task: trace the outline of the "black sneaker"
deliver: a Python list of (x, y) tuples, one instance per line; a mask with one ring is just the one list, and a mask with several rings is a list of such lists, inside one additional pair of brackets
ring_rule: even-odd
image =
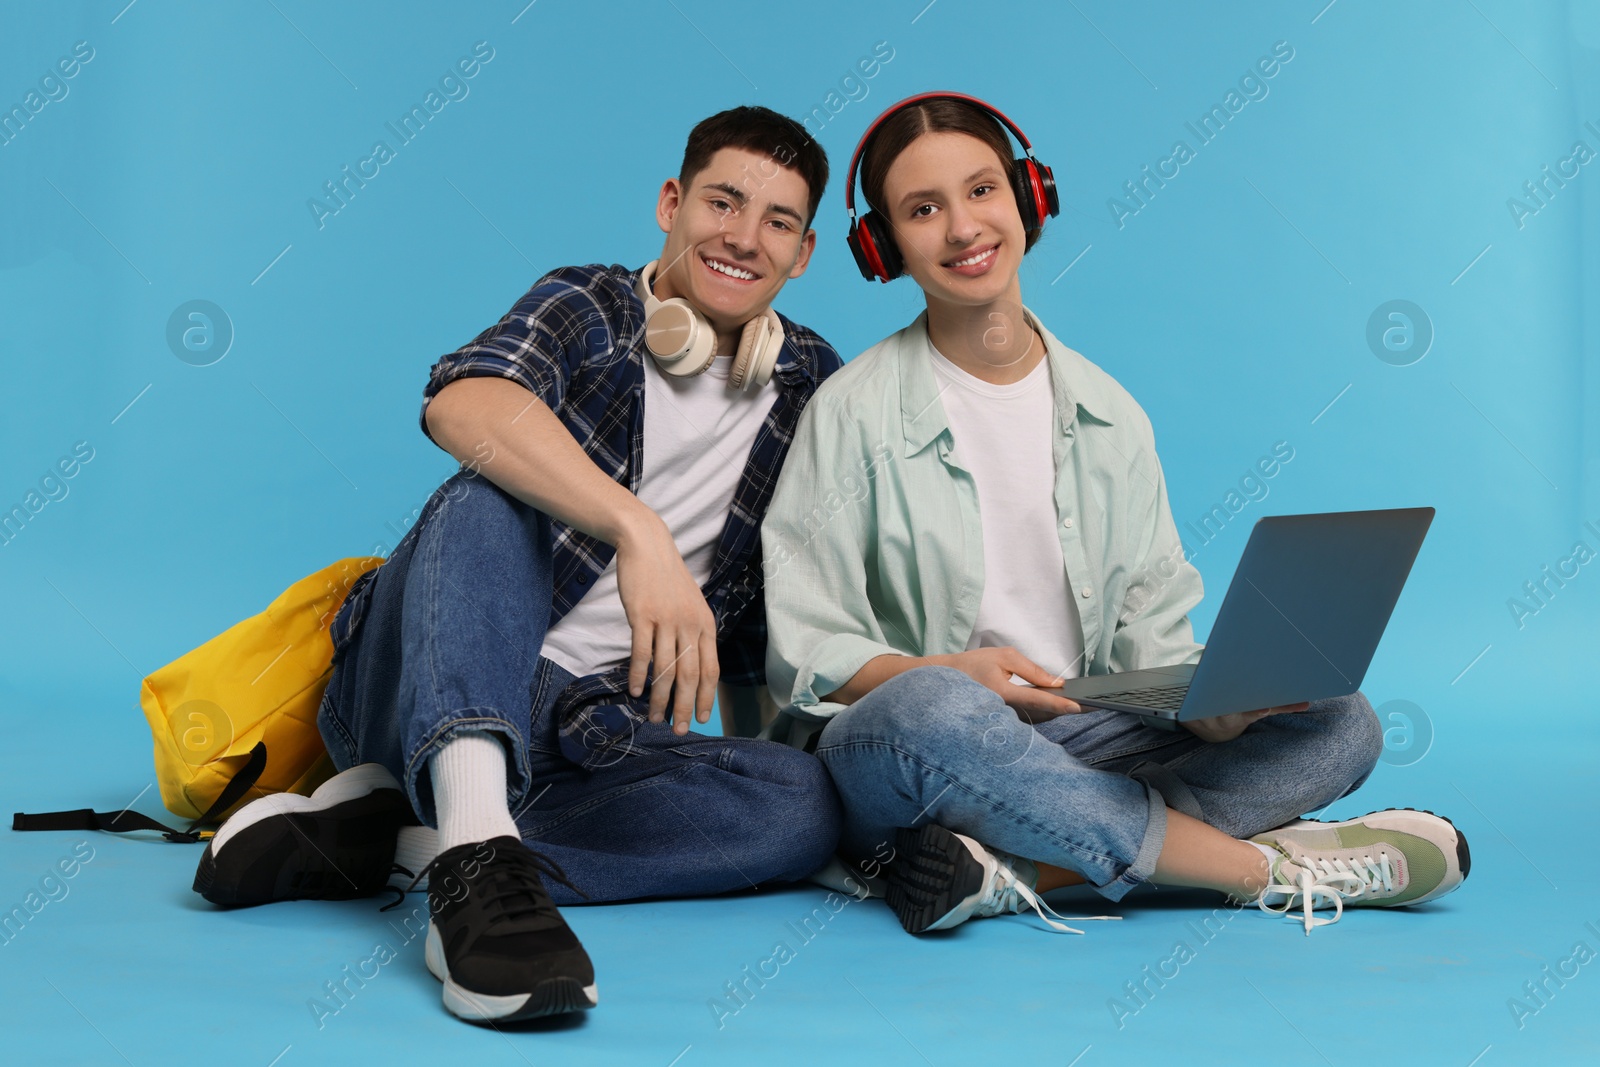
[(384, 766), (371, 763), (354, 766), (328, 780), (308, 797), (289, 793), (270, 794), (246, 805), (229, 817), (208, 843), (200, 861), (192, 889), (214, 904), (229, 906), (255, 905), (291, 899), (352, 899), (382, 892), (391, 872), (400, 825), (417, 823), (404, 792)]
[(443, 1003), (456, 1017), (475, 1022), (508, 1022), (585, 1010), (598, 1004), (591, 960), (548, 896), (540, 876), (546, 874), (573, 888), (557, 864), (510, 835), (457, 846), (438, 855), (417, 877), (429, 876), (430, 921), (425, 953), (427, 969), (444, 983)]
[[(982, 844), (972, 838), (931, 823), (916, 829), (902, 828), (896, 832), (896, 858), (885, 868), (886, 900), (907, 932), (914, 934), (950, 929), (971, 919), (1023, 913), (1030, 908), (1052, 931), (1082, 934), (1059, 920), (1065, 919), (1039, 898), (1035, 890), (1037, 871), (1033, 864)], [(1114, 916), (1080, 916), (1073, 919), (1096, 920), (1119, 918)]]

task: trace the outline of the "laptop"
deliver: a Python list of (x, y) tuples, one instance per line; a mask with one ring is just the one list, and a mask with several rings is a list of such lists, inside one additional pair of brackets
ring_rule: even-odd
[(1359, 688), (1436, 511), (1429, 507), (1264, 517), (1255, 524), (1199, 662), (1070, 679), (1063, 686), (1045, 690), (1087, 705), (1141, 715), (1153, 726), (1176, 730), (1178, 722), (1352, 694)]

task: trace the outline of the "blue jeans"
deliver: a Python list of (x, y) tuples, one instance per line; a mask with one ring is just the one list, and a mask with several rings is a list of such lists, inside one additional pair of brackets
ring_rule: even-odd
[(556, 903), (707, 894), (804, 877), (830, 859), (842, 820), (837, 795), (818, 760), (788, 746), (753, 739), (674, 735), (668, 723), (640, 726), (612, 765), (586, 771), (563, 758), (551, 706), (573, 675), (540, 654), (552, 608), (551, 519), (482, 477), (461, 472), (446, 481), (430, 496), (415, 525), (384, 563), (355, 583), (330, 628), (335, 648), (334, 670), (319, 711), (318, 726), (338, 769), (369, 761), (384, 765), (401, 783), (422, 823), (437, 825), (428, 759), (459, 732), (481, 730), (501, 738), (507, 749), (508, 806), (526, 843), (555, 860), (587, 899), (551, 880), (548, 887)]
[(922, 666), (891, 678), (832, 719), (819, 736), (817, 752), (839, 788), (847, 818), (840, 851), (857, 860), (886, 855), (896, 828), (936, 823), (1000, 850), (1078, 872), (1100, 893), (1114, 901), (1151, 876), (1164, 840), (1168, 807), (1240, 838), (1274, 828), (1347, 794), (1367, 779), (1383, 747), (1379, 720), (1362, 694), (1315, 702), (1304, 712), (1266, 717), (1232, 741), (1210, 744), (1182, 730), (1175, 733), (1144, 725), (1130, 715), (1100, 710), (1059, 717), (1033, 727), (1019, 719), (998, 695), (952, 667)]

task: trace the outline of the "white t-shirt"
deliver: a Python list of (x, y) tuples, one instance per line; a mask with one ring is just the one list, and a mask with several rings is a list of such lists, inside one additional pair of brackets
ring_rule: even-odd
[(1046, 670), (1068, 678), (1080, 676), (1084, 637), (1077, 605), (1072, 598), (1057, 526), (1053, 448), (1055, 411), (1047, 358), (1024, 378), (1011, 384), (992, 384), (969, 374), (930, 346), (933, 369), (954, 442), (950, 457), (972, 474), (977, 490), (982, 526), (984, 583), (974, 630), (966, 649), (1011, 645)]
[[(694, 377), (668, 376), (648, 354), (645, 359), (643, 469), (637, 497), (663, 519), (694, 580), (702, 586), (709, 580), (716, 546), (722, 534), (736, 489), (758, 433), (779, 393), (772, 379), (759, 389), (731, 390), (727, 384), (734, 356), (717, 357), (706, 371)], [(615, 557), (585, 594), (547, 633), (541, 654), (578, 677), (605, 670), (630, 658), (633, 638), (619, 594)]]

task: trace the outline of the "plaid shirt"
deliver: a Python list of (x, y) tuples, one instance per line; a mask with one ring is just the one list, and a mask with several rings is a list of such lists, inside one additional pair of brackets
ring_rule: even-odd
[[(500, 321), (432, 366), (420, 418), (425, 435), (427, 403), (449, 382), (468, 376), (501, 376), (517, 382), (539, 397), (561, 420), (596, 466), (637, 494), (643, 469), (644, 309), (635, 289), (640, 270), (596, 264), (559, 268), (540, 278)], [(716, 620), (718, 657), (723, 682), (748, 686), (765, 684), (766, 630), (759, 529), (801, 412), (819, 383), (841, 366), (839, 355), (820, 335), (779, 315), (787, 336), (773, 375), (779, 393), (756, 438), (740, 477), (703, 592)], [(562, 752), (572, 761), (590, 768), (617, 761), (636, 725), (646, 721), (647, 695), (633, 699), (627, 692), (627, 663), (576, 680), (557, 697), (554, 712), (560, 725)], [(613, 559), (613, 546), (553, 519), (553, 595), (549, 626), (570, 611)]]

